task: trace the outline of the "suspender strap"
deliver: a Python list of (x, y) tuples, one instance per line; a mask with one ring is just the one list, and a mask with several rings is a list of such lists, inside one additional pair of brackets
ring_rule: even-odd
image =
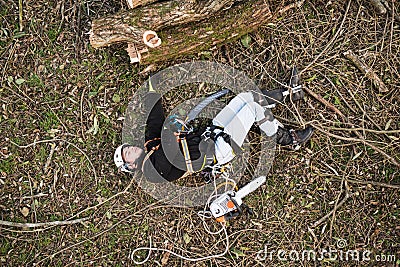
[[(146, 141), (144, 145), (144, 146), (147, 151), (147, 145), (151, 142), (158, 140), (161, 140), (161, 138), (153, 138), (153, 139)], [(156, 151), (158, 149), (159, 145), (156, 146), (152, 148), (154, 151), (154, 148), (157, 148), (155, 149)]]
[(259, 121), (256, 122), (258, 126), (260, 126), (264, 123), (268, 121), (271, 121), (269, 117), (267, 117), (269, 116), (265, 117)]
[[(230, 136), (229, 134), (224, 132), (224, 127), (213, 125), (209, 127), (208, 127), (205, 133), (205, 137), (207, 137), (214, 141), (215, 141), (219, 138), (218, 137), (222, 136), (226, 143), (231, 144)], [(215, 130), (220, 130), (219, 134), (215, 132)]]
[(142, 173), (144, 173), (144, 167), (145, 163), (150, 157), (154, 152), (156, 150), (152, 150), (148, 152), (145, 157), (142, 163), (142, 167), (141, 170), (142, 168)]
[(187, 138), (182, 138), (180, 139), (183, 151), (184, 156), (187, 169), (188, 174), (189, 173), (193, 173), (194, 172), (191, 159), (190, 158), (189, 150), (188, 145), (186, 139)]
[(222, 132), (217, 133), (219, 134), (215, 134), (215, 137), (211, 137), (215, 142), (218, 138), (218, 137), (222, 136), (222, 137), (225, 141), (226, 143), (231, 144), (230, 139), (230, 135), (222, 131)]
[(219, 126), (215, 125), (213, 125), (209, 127), (210, 129), (210, 131), (214, 131), (214, 130), (218, 129), (222, 131), (224, 130), (224, 127)]

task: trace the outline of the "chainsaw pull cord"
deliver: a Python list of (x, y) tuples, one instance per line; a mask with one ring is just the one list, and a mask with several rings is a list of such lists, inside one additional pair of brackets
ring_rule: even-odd
[[(131, 260), (136, 264), (139, 265), (143, 264), (149, 260), (152, 251), (161, 251), (169, 253), (175, 256), (184, 260), (195, 262), (197, 261), (201, 261), (224, 256), (229, 250), (229, 237), (227, 233), (226, 227), (224, 222), (220, 222), (222, 228), (218, 231), (212, 232), (207, 225), (205, 219), (213, 218), (212, 217), (211, 211), (207, 211), (207, 206), (208, 208), (212, 199), (218, 197), (217, 190), (221, 187), (221, 184), (216, 185), (216, 178), (213, 182), (214, 186), (214, 192), (211, 194), (206, 203), (203, 212), (199, 211), (198, 215), (202, 221), (205, 229), (208, 233), (213, 235), (221, 233), (223, 231), (225, 236), (226, 242), (225, 250), (221, 253), (213, 255), (197, 258), (190, 258), (176, 253), (168, 249), (152, 247), (152, 241), (150, 236), (149, 243), (149, 247), (139, 247), (133, 250), (130, 256)], [(142, 250), (150, 251), (146, 257), (143, 261), (136, 261), (134, 258), (135, 253)], [(226, 183), (223, 183), (222, 185), (228, 184), (232, 184), (235, 189), (236, 183), (233, 179), (229, 178), (229, 174), (224, 174), (228, 172), (223, 172)], [(183, 250), (187, 253), (191, 253), (191, 252)], [(218, 166), (213, 166), (214, 168), (218, 168)], [(217, 172), (213, 172), (214, 176)]]
[[(149, 260), (152, 251), (160, 251), (169, 253), (175, 256), (184, 260), (195, 262), (196, 261), (201, 261), (219, 257), (223, 256), (228, 252), (229, 248), (229, 238), (225, 225), (221, 223), (226, 239), (226, 245), (225, 249), (222, 253), (203, 257), (197, 258), (191, 258), (184, 256), (178, 254), (168, 249), (151, 247), (151, 237), (150, 240), (150, 246), (148, 247), (140, 247), (133, 250), (130, 257), (132, 261), (136, 264), (140, 265), (143, 264)], [(134, 259), (134, 256), (136, 252), (142, 250), (148, 250), (149, 252), (147, 256), (144, 260), (139, 262)], [(186, 251), (188, 253), (192, 253), (187, 251)]]
[[(207, 233), (212, 234), (212, 235), (221, 233), (224, 229), (221, 229), (215, 232), (211, 231), (207, 224), (205, 220), (208, 219), (213, 219), (212, 214), (209, 210), (210, 203), (215, 199), (219, 197), (222, 194), (218, 194), (218, 189), (222, 187), (223, 186), (232, 185), (232, 190), (235, 189), (237, 190), (236, 180), (235, 182), (233, 179), (229, 178), (229, 174), (227, 171), (223, 171), (221, 176), (225, 179), (225, 183), (216, 184), (216, 179), (213, 180), (214, 187), (214, 191), (209, 197), (205, 205), (203, 210), (198, 212), (197, 214), (203, 222), (203, 226)], [(220, 166), (209, 166), (212, 168), (216, 168), (221, 169)], [(216, 171), (212, 174), (215, 175), (222, 172)], [(225, 190), (226, 192), (226, 187)]]

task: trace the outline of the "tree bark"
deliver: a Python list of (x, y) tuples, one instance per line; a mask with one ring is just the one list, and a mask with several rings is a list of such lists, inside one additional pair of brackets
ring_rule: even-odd
[[(285, 6), (281, 5), (271, 11), (271, 6), (264, 0), (243, 1), (239, 0), (172, 0), (167, 2), (155, 3), (122, 12), (93, 21), (90, 38), (90, 42), (94, 49), (122, 42), (133, 43), (142, 52), (149, 50), (141, 55), (141, 63), (146, 64), (169, 60), (177, 57), (215, 48), (217, 46), (237, 39), (241, 36), (255, 30), (291, 8), (302, 5), (303, 0)], [(142, 36), (149, 30), (156, 32), (156, 38), (161, 38), (161, 45), (154, 48), (146, 46)], [(141, 0), (140, 3), (147, 3), (149, 0)]]
[(140, 6), (144, 6), (155, 2), (158, 0), (127, 0), (127, 2), (130, 9), (135, 8)]
[(164, 28), (176, 26), (195, 21), (199, 21), (216, 13), (224, 7), (228, 7), (238, 0), (212, 0), (202, 1), (201, 4), (197, 4), (192, 0), (173, 0), (165, 2), (156, 3), (138, 8), (120, 12), (116, 14), (101, 18), (93, 21), (90, 39), (91, 45), (95, 48), (112, 45), (113, 43), (130, 42), (138, 44), (142, 44), (142, 35), (147, 30), (158, 31)]

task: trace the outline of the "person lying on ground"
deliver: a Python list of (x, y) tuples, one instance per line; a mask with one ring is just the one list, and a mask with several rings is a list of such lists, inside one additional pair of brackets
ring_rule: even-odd
[(114, 156), (115, 165), (122, 171), (130, 173), (140, 169), (149, 182), (175, 181), (189, 171), (189, 173), (200, 171), (208, 166), (217, 165), (222, 166), (235, 158), (235, 148), (242, 146), (251, 127), (255, 124), (269, 137), (274, 137), (278, 145), (289, 147), (298, 146), (308, 141), (314, 130), (311, 126), (301, 130), (287, 129), (277, 120), (273, 117), (265, 102), (265, 98), (251, 92), (240, 93), (231, 100), (215, 117), (205, 131), (197, 127), (190, 132), (182, 134), (164, 128), (163, 141), (161, 145), (161, 138), (165, 117), (161, 102), (160, 94), (153, 92), (148, 92), (145, 98), (145, 106), (149, 107), (153, 106), (149, 114), (146, 124), (144, 148), (125, 144), (119, 146), (116, 150)]

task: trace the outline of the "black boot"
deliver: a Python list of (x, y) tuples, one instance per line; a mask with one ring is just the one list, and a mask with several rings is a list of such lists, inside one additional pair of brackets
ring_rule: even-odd
[(291, 93), (289, 92), (290, 97), (291, 101), (296, 101), (304, 98), (304, 92), (302, 89), (300, 82), (300, 76), (296, 67), (294, 66), (292, 69), (291, 77), (289, 83), (289, 87), (292, 88), (291, 91)]
[(300, 100), (304, 98), (304, 91), (300, 89), (302, 87), (298, 87), (299, 89), (292, 93), (291, 98), (290, 95), (289, 89), (286, 88), (282, 89), (277, 89), (269, 91), (263, 89), (263, 90), (260, 91), (264, 94), (265, 98), (263, 98), (265, 102), (261, 102), (260, 97), (254, 100), (262, 106), (273, 105), (273, 104), (282, 103), (287, 103), (291, 100), (296, 101)]
[(294, 66), (292, 69), (291, 77), (289, 83), (289, 87), (294, 88), (295, 88), (300, 85), (300, 75), (298, 73), (297, 67)]
[[(296, 67), (293, 67), (289, 84), (290, 89), (286, 88), (271, 90), (270, 91), (263, 89), (261, 91), (266, 98), (261, 97), (255, 98), (255, 101), (259, 103), (260, 105), (265, 106), (270, 105), (274, 105), (278, 103), (288, 103), (291, 101), (296, 101), (300, 100), (304, 98), (304, 92), (300, 84), (300, 75), (299, 75)], [(260, 99), (264, 99), (264, 102), (261, 102)], [(266, 104), (265, 102), (266, 99)]]
[(294, 130), (292, 129), (288, 130), (279, 126), (276, 136), (276, 140), (277, 144), (279, 144), (283, 146), (290, 146), (294, 149), (297, 149), (297, 147), (304, 143), (308, 141), (312, 135), (314, 131), (314, 128), (310, 126), (305, 129), (301, 130)]

